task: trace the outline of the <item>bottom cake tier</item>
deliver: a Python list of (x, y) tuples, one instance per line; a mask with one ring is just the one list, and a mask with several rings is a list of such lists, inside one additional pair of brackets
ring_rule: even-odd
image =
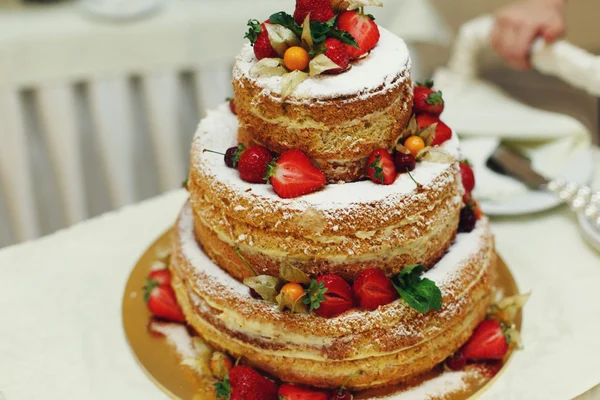
[(487, 219), (481, 218), (472, 232), (459, 234), (447, 253), (437, 264), (423, 275), (435, 282), (442, 292), (443, 304), (442, 310), (420, 313), (411, 308), (401, 299), (372, 311), (352, 310), (335, 318), (326, 319), (313, 314), (296, 314), (279, 310), (277, 305), (252, 298), (248, 287), (228, 275), (205, 255), (195, 238), (193, 212), (188, 203), (184, 208), (176, 225), (172, 260), (173, 286), (180, 304), (189, 324), (211, 345), (264, 371), (283, 381), (327, 388), (338, 388), (352, 375), (356, 374), (347, 386), (351, 390), (362, 390), (406, 382), (430, 370), (450, 356), (466, 342), (475, 328), (485, 317), (488, 307), (493, 302), (496, 257)]

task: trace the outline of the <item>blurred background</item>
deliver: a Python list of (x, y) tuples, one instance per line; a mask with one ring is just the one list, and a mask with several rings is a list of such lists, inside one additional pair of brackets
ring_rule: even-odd
[[(32, 1), (0, 0), (0, 247), (48, 234), (86, 219), (157, 195), (179, 187), (187, 174), (188, 148), (197, 123), (207, 110), (221, 103), (231, 95), (230, 73), (233, 59), (239, 51), (249, 18), (264, 20), (276, 10), (293, 11), (295, 0), (128, 0)], [(447, 62), (456, 29), (474, 17), (491, 12), (510, 1), (496, 0), (384, 0), (384, 9), (372, 9), (379, 24), (398, 34), (408, 42), (413, 59), (413, 76), (419, 79), (430, 77), (435, 68)], [(483, 75), (529, 105), (573, 115), (594, 133), (598, 132), (597, 99), (552, 78), (533, 72), (518, 72), (510, 70), (490, 52), (483, 59)], [(600, 37), (596, 28), (600, 2), (593, 0), (577, 0), (568, 4), (568, 41), (600, 55)]]

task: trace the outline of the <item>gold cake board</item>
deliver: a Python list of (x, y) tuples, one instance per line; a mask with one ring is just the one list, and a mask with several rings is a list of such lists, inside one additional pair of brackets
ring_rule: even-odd
[[(166, 340), (150, 332), (148, 328), (152, 315), (148, 310), (143, 300), (143, 286), (153, 263), (157, 262), (157, 255), (170, 247), (171, 236), (170, 231), (165, 233), (150, 246), (141, 257), (132, 271), (128, 280), (123, 298), (122, 310), (124, 330), (134, 356), (142, 369), (151, 380), (166, 394), (172, 399), (193, 400), (207, 400), (206, 396), (198, 395), (202, 386), (201, 381), (188, 370), (184, 369), (180, 364), (180, 357), (172, 345), (168, 344)], [(439, 397), (440, 400), (473, 400), (479, 398), (498, 378), (508, 366), (510, 358), (493, 378), (481, 379), (472, 382), (466, 381), (467, 385), (457, 392)], [(498, 277), (497, 288), (505, 296), (510, 296), (518, 294), (518, 289), (515, 281), (510, 271), (502, 259), (498, 256)], [(519, 312), (516, 323), (518, 329), (521, 329), (522, 316)], [(425, 376), (423, 380), (439, 375), (439, 371)], [(354, 396), (357, 400), (365, 397), (359, 396)]]

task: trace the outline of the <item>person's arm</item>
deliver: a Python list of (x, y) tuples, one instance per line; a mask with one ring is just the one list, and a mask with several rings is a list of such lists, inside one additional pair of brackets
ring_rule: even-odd
[(492, 48), (500, 55), (509, 66), (518, 69), (531, 69), (530, 58), (530, 48), (535, 39), (540, 36), (551, 44), (565, 33), (565, 16), (566, 0), (522, 0), (516, 3), (511, 4), (501, 9), (496, 13), (495, 24), (491, 37)]

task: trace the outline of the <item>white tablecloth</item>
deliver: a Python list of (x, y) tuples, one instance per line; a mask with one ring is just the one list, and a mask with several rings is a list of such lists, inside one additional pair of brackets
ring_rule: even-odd
[[(0, 268), (2, 279), (0, 301), (0, 399), (12, 400), (55, 399), (161, 399), (165, 397), (142, 372), (130, 353), (121, 322), (121, 297), (130, 271), (149, 244), (172, 224), (186, 197), (186, 192), (178, 191), (90, 221), (42, 239), (0, 251)], [(523, 291), (531, 289), (533, 294), (525, 310), (524, 331), (525, 350), (516, 353), (508, 369), (482, 399), (568, 399), (576, 397), (600, 383), (600, 290), (600, 256), (581, 240), (575, 218), (564, 208), (539, 215), (493, 221), (498, 250), (511, 269)], [(600, 177), (600, 152), (598, 152), (598, 172)], [(564, 379), (575, 373), (577, 380)]]

